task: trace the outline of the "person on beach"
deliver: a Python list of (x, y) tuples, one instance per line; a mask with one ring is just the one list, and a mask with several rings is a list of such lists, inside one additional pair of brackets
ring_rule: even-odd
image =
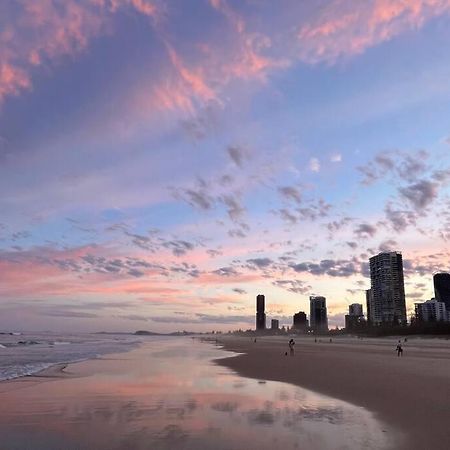
[(398, 357), (402, 356), (403, 352), (403, 350), (400, 342), (399, 342), (396, 348), (396, 349), (398, 356)]
[(295, 341), (291, 338), (289, 342), (290, 354), (292, 356), (294, 356), (294, 349)]

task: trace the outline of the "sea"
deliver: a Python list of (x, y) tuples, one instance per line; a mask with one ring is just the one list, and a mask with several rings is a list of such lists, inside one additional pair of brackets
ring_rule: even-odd
[(93, 334), (47, 333), (31, 333), (5, 332), (0, 334), (0, 381), (8, 380), (34, 374), (56, 364), (77, 362), (94, 358), (111, 353), (126, 352), (139, 345), (142, 340), (137, 336), (130, 334), (111, 334), (101, 333)]

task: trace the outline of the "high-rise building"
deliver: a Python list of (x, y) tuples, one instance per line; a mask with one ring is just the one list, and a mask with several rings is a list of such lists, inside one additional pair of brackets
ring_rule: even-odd
[(425, 302), (415, 304), (415, 317), (417, 321), (422, 322), (447, 322), (449, 319), (448, 311), (446, 310), (446, 306), (444, 302), (437, 301), (437, 299), (432, 299)]
[(306, 314), (301, 311), (293, 315), (293, 328), (298, 331), (305, 332), (307, 331), (308, 326), (308, 322)]
[(326, 302), (326, 298), (321, 296), (310, 296), (310, 326), (314, 332), (328, 332), (328, 324)]
[(279, 320), (275, 319), (271, 319), (271, 329), (274, 330), (279, 330)]
[(437, 301), (445, 303), (447, 311), (450, 311), (450, 273), (436, 273), (433, 277), (434, 287), (435, 293), (435, 297)]
[(407, 319), (406, 312), (404, 284), (402, 256), (400, 252), (384, 252), (370, 258), (370, 269), (372, 302), (370, 306), (370, 311), (371, 323), (376, 325), (385, 324), (406, 324)]
[[(371, 289), (367, 289), (369, 290), (366, 290), (366, 304), (367, 318), (367, 322), (370, 324), (376, 323), (377, 321), (374, 316), (375, 310), (373, 303), (374, 301)], [(378, 320), (381, 321), (381, 319)]]
[(354, 304), (349, 305), (349, 315), (354, 316), (362, 317), (363, 315), (363, 305), (361, 304), (356, 303)]
[(363, 323), (364, 319), (363, 312), (363, 305), (357, 303), (349, 305), (349, 314), (345, 316), (345, 328), (348, 330), (352, 330), (359, 327)]
[(261, 294), (256, 296), (256, 330), (265, 330), (266, 328), (266, 324), (265, 303), (265, 296)]

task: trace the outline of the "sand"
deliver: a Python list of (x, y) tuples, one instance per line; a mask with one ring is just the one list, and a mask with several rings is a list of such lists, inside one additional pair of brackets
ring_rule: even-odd
[(349, 402), (372, 411), (378, 419), (397, 429), (403, 436), (401, 448), (410, 449), (450, 449), (450, 340), (409, 338), (407, 343), (402, 344), (404, 349), (403, 357), (399, 358), (395, 351), (398, 338), (369, 339), (360, 340), (355, 337), (334, 338), (332, 344), (327, 337), (316, 343), (312, 337), (296, 338), (295, 356), (285, 356), (288, 339), (280, 337), (260, 337), (255, 344), (253, 338), (225, 337), (219, 339), (226, 349), (241, 353), (237, 356), (216, 361), (246, 377), (287, 382)]
[(147, 342), (127, 353), (113, 354), (99, 358), (62, 366), (56, 366), (39, 374), (0, 384), (0, 449), (5, 450), (91, 450), (224, 450), (247, 449), (271, 450), (275, 448), (321, 450), (348, 449), (357, 450), (365, 448), (381, 450), (395, 448), (396, 434), (386, 430), (367, 410), (284, 383), (268, 382), (241, 377), (211, 361), (227, 354), (218, 346), (186, 338), (173, 338)]

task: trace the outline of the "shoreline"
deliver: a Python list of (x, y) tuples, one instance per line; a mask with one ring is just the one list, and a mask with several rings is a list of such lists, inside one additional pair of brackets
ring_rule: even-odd
[(394, 351), (397, 340), (390, 338), (367, 338), (362, 341), (352, 338), (336, 338), (330, 343), (327, 338), (316, 344), (312, 338), (296, 337), (295, 357), (285, 356), (288, 340), (284, 337), (258, 337), (255, 344), (254, 338), (221, 336), (218, 340), (225, 350), (238, 353), (234, 356), (215, 359), (216, 363), (228, 368), (245, 377), (290, 383), (367, 409), (377, 418), (400, 433), (404, 438), (397, 449), (446, 449), (450, 447), (450, 430), (448, 426), (450, 418), (450, 342), (444, 341), (430, 348), (430, 341), (410, 340), (404, 346), (405, 350), (403, 358), (398, 358)]

